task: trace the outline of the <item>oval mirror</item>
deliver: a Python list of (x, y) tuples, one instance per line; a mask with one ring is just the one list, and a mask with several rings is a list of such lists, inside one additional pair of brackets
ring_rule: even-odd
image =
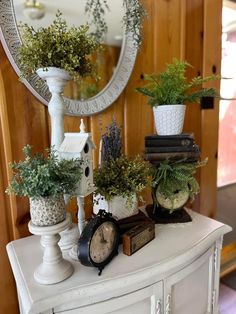
[[(78, 84), (73, 82), (69, 82), (65, 89), (64, 98), (66, 114), (83, 116), (95, 114), (104, 110), (112, 104), (118, 97), (125, 87), (130, 76), (135, 62), (137, 52), (137, 48), (133, 41), (132, 34), (123, 35), (121, 20), (124, 13), (123, 0), (107, 0), (109, 8), (105, 17), (107, 23), (108, 29), (103, 45), (104, 49), (96, 57), (96, 63), (100, 80), (96, 81), (89, 79), (82, 81)], [(57, 1), (53, 0), (43, 0), (37, 3), (39, 7), (38, 11), (28, 10), (26, 5), (29, 0), (0, 0), (0, 19), (1, 41), (11, 63), (18, 75), (20, 75), (20, 71), (17, 60), (17, 52), (18, 48), (21, 44), (21, 37), (17, 26), (19, 22), (27, 23), (35, 28), (48, 26), (53, 20), (58, 9), (61, 11), (69, 26), (73, 25), (78, 26), (88, 22), (85, 12), (85, 8), (86, 0), (81, 0), (79, 6), (77, 0), (72, 0), (68, 1), (64, 0)], [(38, 84), (40, 79), (36, 73), (23, 82), (35, 96), (42, 102), (47, 105), (51, 95), (46, 84)]]

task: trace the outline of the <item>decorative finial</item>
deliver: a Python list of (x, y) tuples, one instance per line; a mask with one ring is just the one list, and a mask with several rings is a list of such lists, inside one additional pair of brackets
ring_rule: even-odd
[(83, 120), (84, 119), (81, 119), (80, 128), (80, 133), (85, 133), (85, 126)]

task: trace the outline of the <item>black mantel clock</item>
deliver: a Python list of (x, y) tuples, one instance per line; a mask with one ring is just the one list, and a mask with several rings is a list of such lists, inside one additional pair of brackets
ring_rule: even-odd
[(119, 227), (115, 219), (112, 218), (112, 214), (107, 212), (103, 210), (100, 210), (96, 217), (91, 219), (87, 225), (85, 226), (78, 243), (78, 257), (81, 263), (86, 266), (93, 266), (99, 269), (99, 275), (101, 275), (102, 271), (107, 264), (112, 260), (114, 256), (118, 254), (119, 238), (120, 236)]

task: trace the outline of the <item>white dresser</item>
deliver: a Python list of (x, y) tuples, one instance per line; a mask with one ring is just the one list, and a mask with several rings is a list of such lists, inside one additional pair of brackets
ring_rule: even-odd
[(218, 313), (218, 300), (220, 257), (223, 235), (231, 230), (230, 227), (221, 223), (193, 212), (189, 211), (193, 219), (191, 223), (179, 224), (156, 225), (156, 238), (129, 258), (121, 252), (103, 271), (102, 275), (98, 277), (98, 271), (94, 268), (86, 267), (77, 262), (71, 260), (65, 251), (64, 257), (72, 262), (75, 270), (73, 275), (63, 282), (53, 285), (44, 286), (36, 283), (33, 277), (34, 270), (41, 262), (43, 249), (40, 245), (39, 237), (32, 236), (11, 242), (6, 247), (17, 286), (20, 306), (22, 314), (30, 313), (99, 314), (113, 313), (118, 314), (195, 314)]

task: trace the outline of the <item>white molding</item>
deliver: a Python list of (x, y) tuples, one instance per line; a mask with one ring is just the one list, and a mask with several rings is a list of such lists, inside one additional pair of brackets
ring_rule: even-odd
[[(124, 36), (120, 57), (115, 71), (111, 79), (104, 89), (95, 96), (85, 101), (74, 100), (64, 97), (65, 107), (65, 114), (76, 116), (89, 116), (102, 111), (109, 107), (119, 96), (125, 87), (130, 77), (135, 63), (137, 52), (137, 48), (133, 40), (132, 34), (130, 33)], [(17, 51), (22, 43), (16, 23), (13, 0), (0, 0), (0, 38), (5, 51), (14, 69), (19, 76), (21, 72), (17, 60)], [(50, 97), (50, 93), (46, 84), (45, 83), (39, 87), (38, 81), (42, 82), (38, 75), (34, 73), (29, 80), (24, 80), (23, 82), (26, 86), (43, 104), (48, 105)]]

